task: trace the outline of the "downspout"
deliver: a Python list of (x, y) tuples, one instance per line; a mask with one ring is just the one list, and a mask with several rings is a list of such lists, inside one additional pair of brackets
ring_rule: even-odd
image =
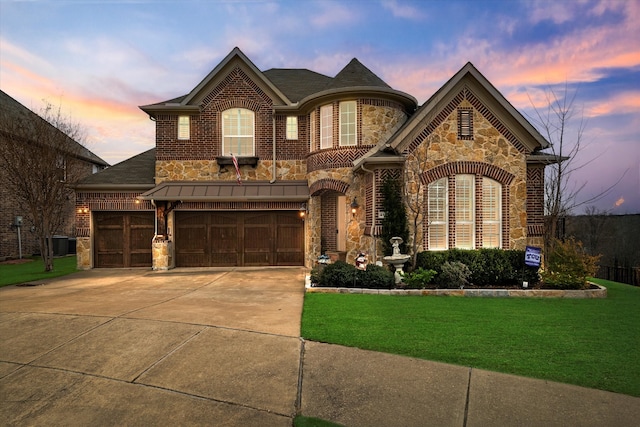
[(158, 229), (157, 210), (157, 208), (154, 200), (152, 199), (151, 198), (151, 203), (154, 208), (154, 235), (152, 239), (152, 244), (154, 243), (158, 235), (157, 233)]
[[(376, 202), (377, 198), (376, 189), (376, 183), (375, 174), (373, 170), (366, 169), (364, 162), (361, 166), (362, 170), (372, 174), (372, 184), (373, 188), (372, 189), (373, 199), (372, 204), (373, 202), (372, 211), (372, 232), (374, 244), (374, 253), (373, 259), (377, 260), (377, 237), (375, 233), (376, 211), (377, 204)], [(366, 205), (366, 198), (365, 203)]]
[(276, 118), (274, 113), (272, 116), (272, 173), (272, 178), (269, 183), (273, 184), (276, 180), (277, 179), (276, 174), (277, 170), (276, 165)]

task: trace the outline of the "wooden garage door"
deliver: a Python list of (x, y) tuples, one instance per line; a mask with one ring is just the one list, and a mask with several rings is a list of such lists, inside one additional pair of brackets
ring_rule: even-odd
[(272, 212), (176, 212), (175, 222), (176, 266), (187, 267), (216, 266), (273, 266), (304, 265), (304, 224), (299, 218), (297, 212), (276, 211)]
[(94, 212), (94, 266), (106, 268), (139, 267), (152, 267), (151, 245), (154, 234), (154, 212)]

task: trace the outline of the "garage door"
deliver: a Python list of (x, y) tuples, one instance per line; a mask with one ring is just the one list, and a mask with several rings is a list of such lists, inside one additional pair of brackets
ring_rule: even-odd
[(151, 247), (154, 234), (154, 212), (94, 212), (94, 266), (99, 268), (146, 267), (152, 267), (152, 258)]
[(176, 266), (184, 267), (221, 266), (275, 266), (304, 265), (304, 224), (299, 218), (297, 212), (275, 211), (273, 212), (175, 212), (175, 223)]

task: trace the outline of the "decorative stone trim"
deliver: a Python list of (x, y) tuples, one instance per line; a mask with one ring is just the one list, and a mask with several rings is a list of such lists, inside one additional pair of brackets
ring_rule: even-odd
[(425, 172), (421, 176), (422, 183), (426, 185), (443, 177), (461, 174), (471, 174), (485, 176), (495, 180), (506, 186), (510, 185), (515, 177), (514, 175), (494, 165), (482, 162), (457, 161), (437, 166)]
[(310, 195), (313, 196), (324, 190), (331, 190), (336, 191), (343, 194), (346, 194), (349, 188), (349, 184), (343, 181), (332, 179), (320, 179), (312, 184), (310, 187)]
[(368, 294), (398, 296), (443, 296), (507, 298), (511, 297), (522, 298), (565, 298), (578, 299), (607, 298), (607, 288), (597, 285), (599, 289), (576, 290), (520, 289), (424, 289), (420, 290), (408, 289), (392, 289), (388, 290), (382, 289), (346, 288), (312, 287), (306, 286), (306, 293), (330, 293), (353, 294)]

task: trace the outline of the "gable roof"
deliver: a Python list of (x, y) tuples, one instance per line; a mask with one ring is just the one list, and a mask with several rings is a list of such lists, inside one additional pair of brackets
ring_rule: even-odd
[[(11, 128), (6, 127), (10, 122), (17, 121), (28, 124), (37, 121), (41, 123), (46, 123), (53, 131), (53, 129), (60, 134), (64, 134), (40, 116), (26, 107), (0, 89), (0, 116), (3, 118), (0, 121), (0, 131), (7, 133), (12, 133)], [(91, 151), (78, 142), (70, 138), (65, 134), (64, 136), (70, 140), (75, 146), (73, 155), (82, 160), (100, 166), (109, 166), (109, 164)], [(32, 140), (38, 137), (38, 135), (33, 135)]]
[(285, 94), (265, 76), (239, 48), (235, 47), (199, 84), (186, 95), (158, 103), (138, 107), (151, 116), (157, 112), (164, 111), (187, 112), (198, 112), (200, 103), (204, 97), (208, 95), (212, 87), (218, 84), (222, 76), (223, 77), (237, 65), (247, 71), (256, 82), (278, 103), (291, 104), (291, 102)]
[(274, 68), (261, 72), (237, 46), (188, 94), (165, 101), (138, 107), (154, 118), (155, 113), (166, 112), (177, 114), (198, 113), (201, 100), (220, 82), (234, 66), (242, 66), (261, 87), (273, 97), (275, 110), (297, 110), (318, 101), (329, 101), (332, 97), (344, 95), (348, 93), (375, 93), (396, 100), (412, 113), (417, 104), (416, 99), (410, 95), (392, 88), (354, 57), (334, 78), (306, 69)]
[(89, 176), (84, 179), (76, 186), (76, 190), (87, 190), (110, 189), (118, 188), (121, 189), (147, 189), (152, 188), (155, 184), (155, 148), (149, 150), (121, 162), (111, 167)]
[(547, 141), (529, 122), (475, 67), (472, 63), (468, 62), (422, 105), (388, 141), (382, 141), (354, 163), (356, 168), (367, 162), (370, 157), (392, 157), (392, 153), (400, 153), (410, 145), (415, 137), (424, 129), (426, 121), (432, 121), (444, 106), (464, 88), (469, 88), (480, 100), (485, 107), (493, 111), (494, 115), (500, 118), (501, 122), (508, 131), (516, 135), (521, 142), (525, 145), (529, 155), (549, 146)]

